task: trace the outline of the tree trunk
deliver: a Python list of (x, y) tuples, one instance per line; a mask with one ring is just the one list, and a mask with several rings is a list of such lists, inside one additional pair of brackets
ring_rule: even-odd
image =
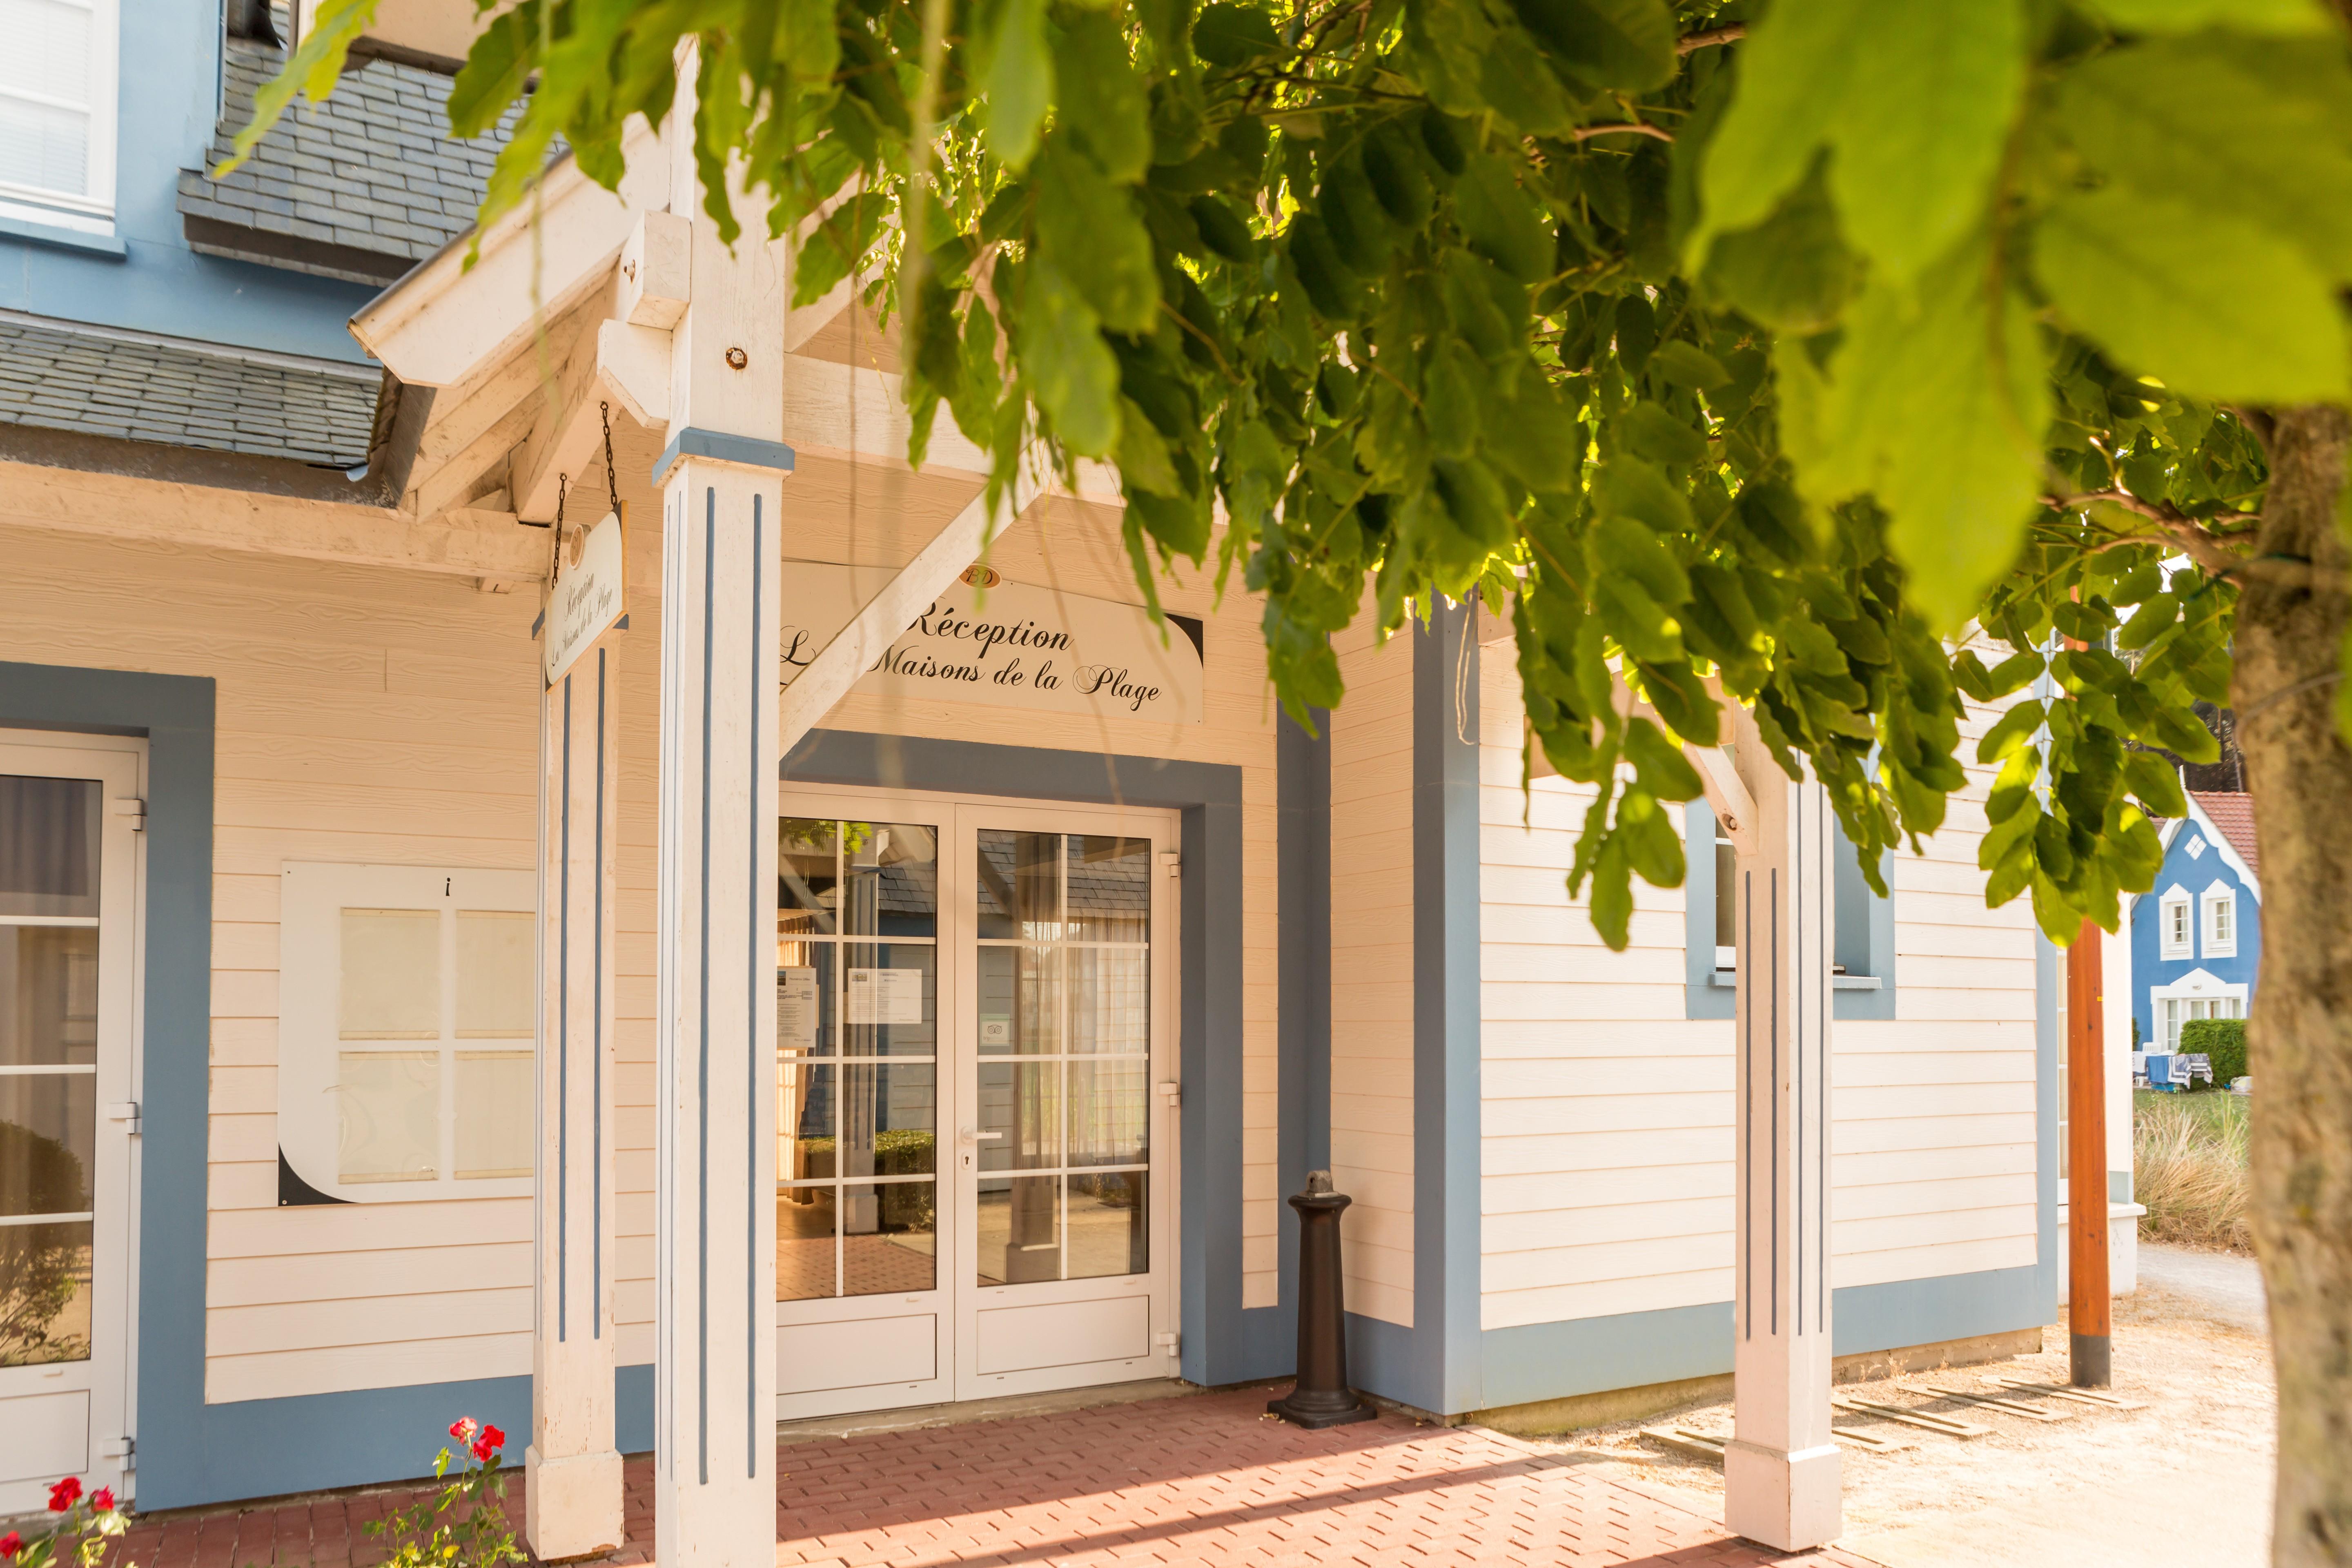
[(2348, 431), (2343, 410), (2317, 406), (2277, 414), (2271, 435), (2272, 477), (2260, 532), (2260, 554), (2309, 559), (2325, 589), (2249, 582), (2238, 607), (2233, 697), (2255, 813), (2261, 855), (2263, 971), (2248, 1034), (2253, 1083), (2252, 1219), (2269, 1299), (2280, 1401), (2274, 1562), (2281, 1568), (2352, 1566), (2352, 758), (2335, 724), (2352, 562), (2339, 521)]

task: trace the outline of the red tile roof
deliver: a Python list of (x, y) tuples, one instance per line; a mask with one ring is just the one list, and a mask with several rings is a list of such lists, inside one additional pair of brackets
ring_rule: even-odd
[(2189, 792), (2189, 796), (2206, 816), (2246, 865), (2258, 878), (2261, 872), (2256, 835), (2250, 795), (2242, 793), (2210, 792)]

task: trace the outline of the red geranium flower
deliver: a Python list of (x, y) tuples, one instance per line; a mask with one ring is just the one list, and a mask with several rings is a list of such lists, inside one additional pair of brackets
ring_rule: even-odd
[(13, 1531), (0, 1536), (0, 1560), (14, 1559), (23, 1545), (22, 1539), (18, 1533)]
[(50, 1510), (62, 1512), (71, 1508), (81, 1494), (81, 1484), (78, 1478), (68, 1477), (55, 1484), (51, 1490), (47, 1505)]
[(111, 1510), (115, 1507), (116, 1500), (110, 1489), (102, 1488), (90, 1495), (90, 1505), (94, 1511), (101, 1513)]
[(493, 1424), (483, 1427), (479, 1436), (472, 1444), (471, 1450), (473, 1457), (479, 1461), (486, 1461), (501, 1447), (507, 1436)]

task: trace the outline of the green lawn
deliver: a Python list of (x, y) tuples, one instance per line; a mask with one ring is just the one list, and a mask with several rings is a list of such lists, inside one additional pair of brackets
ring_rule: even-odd
[(2143, 1120), (2152, 1110), (2163, 1108), (2163, 1113), (2193, 1117), (2200, 1131), (2218, 1135), (2227, 1127), (2244, 1124), (2250, 1112), (2251, 1098), (2202, 1089), (2175, 1093), (2147, 1089), (2133, 1090), (2135, 1123)]

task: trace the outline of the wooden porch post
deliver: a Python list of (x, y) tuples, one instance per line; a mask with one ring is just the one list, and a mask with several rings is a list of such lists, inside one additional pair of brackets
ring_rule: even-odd
[(655, 478), (663, 493), (665, 541), (657, 941), (656, 1394), (656, 1560), (665, 1568), (773, 1568), (775, 1558), (774, 1059), (780, 572), (783, 474), (793, 457), (781, 442), (784, 280), (781, 249), (761, 240), (765, 215), (749, 211), (732, 255), (702, 209), (689, 133), (695, 59), (688, 51), (671, 118), (672, 213), (691, 222), (689, 302), (673, 334), (669, 442)]
[(2066, 955), (2068, 1148), (2068, 1310), (2070, 1332), (2070, 1382), (2078, 1387), (2105, 1387), (2111, 1384), (2111, 1293), (2108, 1213), (2109, 1205), (2104, 1027), (2103, 931), (2087, 919)]
[(1823, 788), (1811, 778), (1792, 783), (1774, 763), (1745, 708), (1727, 707), (1735, 719), (1735, 764), (1753, 800), (1753, 820), (1737, 848), (1736, 1163), (1735, 1435), (1726, 1450), (1726, 1523), (1735, 1532), (1782, 1551), (1801, 1551), (1834, 1540), (1842, 1526), (1841, 1461), (1831, 1431), (1830, 1083), (1832, 849), (1839, 829)]
[(538, 1168), (532, 1428), (526, 1454), (526, 1536), (535, 1555), (545, 1561), (610, 1552), (623, 1542), (623, 1479), (614, 1427), (614, 1330), (611, 1269), (615, 1249), (615, 1188), (611, 1142), (614, 1121), (614, 994), (618, 800), (618, 632), (607, 631), (542, 698), (541, 962), (542, 1014), (538, 1074)]

